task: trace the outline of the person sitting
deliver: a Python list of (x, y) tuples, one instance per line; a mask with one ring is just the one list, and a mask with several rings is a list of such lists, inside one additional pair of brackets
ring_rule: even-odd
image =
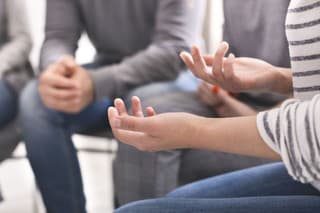
[[(285, 26), (290, 50), (291, 69), (279, 67), (258, 59), (242, 57), (236, 57), (232, 54), (224, 56), (229, 47), (227, 43), (222, 43), (214, 57), (203, 57), (196, 46), (192, 48), (192, 55), (185, 52), (180, 55), (197, 77), (207, 82), (221, 87), (230, 92), (249, 91), (268, 91), (281, 94), (291, 94), (295, 97), (286, 101), (279, 107), (259, 113), (258, 115), (228, 118), (206, 118), (185, 113), (171, 113), (156, 115), (152, 108), (147, 109), (148, 118), (142, 118), (140, 101), (133, 97), (133, 117), (127, 114), (125, 106), (119, 99), (115, 108), (109, 108), (109, 120), (114, 133), (119, 140), (145, 151), (154, 151), (189, 148), (212, 150), (282, 160), (282, 163), (276, 163), (243, 170), (211, 178), (185, 186), (169, 194), (167, 198), (133, 203), (123, 207), (115, 212), (119, 213), (128, 212), (133, 213), (174, 211), (172, 212), (273, 212), (277, 213), (290, 212), (301, 212), (308, 213), (320, 211), (320, 177), (319, 162), (320, 130), (319, 126), (320, 104), (319, 87), (320, 83), (319, 60), (319, 23), (320, 1), (292, 0), (289, 7)], [(209, 71), (206, 66), (212, 66)]]
[[(179, 186), (198, 180), (220, 174), (271, 162), (269, 159), (249, 157), (232, 154), (193, 149), (179, 149), (154, 153), (145, 153), (123, 143), (119, 143), (117, 155), (115, 161), (115, 185), (118, 200), (120, 205), (137, 200), (160, 197)], [(218, 90), (204, 81), (200, 82), (190, 73), (184, 73), (174, 82), (153, 84), (141, 87), (132, 92), (129, 96), (139, 96), (143, 107), (153, 106), (157, 113), (174, 112), (186, 112), (207, 117), (223, 117), (252, 115), (274, 106), (284, 100), (287, 96), (263, 92), (259, 93), (245, 92), (237, 92), (230, 94), (222, 88)], [(231, 44), (228, 52), (232, 52), (238, 56), (259, 58), (273, 64), (284, 67), (290, 67), (290, 60), (285, 31), (282, 26), (284, 25), (289, 0), (241, 0), (224, 0), (224, 13), (225, 19), (223, 29), (223, 38)], [(188, 87), (190, 91), (181, 91), (181, 86)]]
[[(72, 213), (81, 213), (86, 212), (86, 205), (78, 157), (71, 137), (73, 133), (87, 133), (91, 131), (107, 128), (105, 121), (106, 108), (112, 104), (112, 99), (116, 97), (123, 97), (130, 91), (136, 87), (158, 81), (166, 81), (175, 79), (180, 72), (187, 69), (177, 54), (182, 50), (188, 50), (192, 41), (198, 39), (199, 34), (193, 31), (192, 27), (195, 20), (193, 16), (195, 5), (200, 3), (180, 0), (142, 0), (130, 1), (108, 0), (47, 0), (47, 13), (45, 33), (45, 38), (41, 53), (39, 78), (31, 82), (24, 90), (20, 102), (21, 124), (29, 159), (39, 187), (47, 212)], [(82, 31), (87, 33), (97, 52), (95, 59), (91, 65), (83, 66), (76, 63), (74, 56)]]
[(29, 56), (32, 46), (32, 41), (28, 26), (28, 20), (27, 13), (24, 1), (16, 0), (0, 0), (0, 163), (9, 157), (10, 157), (13, 151), (16, 147), (20, 139), (19, 134), (20, 136), (16, 119), (18, 112), (18, 98), (21, 91), (24, 86), (33, 74), (33, 72), (29, 62)]

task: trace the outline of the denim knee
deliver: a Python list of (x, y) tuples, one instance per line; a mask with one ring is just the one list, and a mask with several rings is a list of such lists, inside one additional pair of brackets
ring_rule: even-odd
[(34, 127), (34, 128), (39, 127), (44, 127), (41, 125), (43, 125), (42, 121), (44, 120), (56, 123), (61, 123), (62, 121), (61, 113), (57, 111), (53, 110), (50, 109), (45, 106), (42, 101), (38, 90), (38, 80), (33, 80), (28, 84), (22, 92), (19, 99), (19, 118), (22, 125), (22, 128), (30, 126), (30, 125)]
[[(159, 205), (163, 199), (152, 199), (150, 200), (145, 200), (133, 202), (123, 206), (113, 212), (117, 213), (142, 213), (157, 212), (161, 212), (161, 207)], [(162, 210), (164, 211), (163, 208)]]

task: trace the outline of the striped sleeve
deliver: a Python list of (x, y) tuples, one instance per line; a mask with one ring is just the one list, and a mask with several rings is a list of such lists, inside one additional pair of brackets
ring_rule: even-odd
[(287, 101), (278, 109), (259, 113), (257, 119), (257, 124), (259, 132), (264, 141), (275, 151), (281, 155), (283, 161), (287, 168), (288, 172), (294, 179), (304, 183), (311, 183), (320, 179), (320, 116), (320, 95), (316, 95), (311, 101), (301, 101), (293, 99)]

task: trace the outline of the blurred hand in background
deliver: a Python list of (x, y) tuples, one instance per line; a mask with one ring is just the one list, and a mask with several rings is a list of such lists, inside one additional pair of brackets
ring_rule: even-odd
[(81, 111), (93, 101), (94, 94), (93, 89), (93, 84), (91, 79), (86, 70), (80, 66), (76, 63), (73, 57), (69, 56), (64, 56), (63, 58), (54, 64), (50, 65), (41, 75), (39, 81), (39, 89), (40, 95), (45, 105), (50, 108), (56, 110), (67, 113), (77, 113)]
[(256, 111), (247, 105), (241, 102), (228, 92), (216, 86), (211, 86), (213, 85), (203, 81), (202, 81), (199, 86), (197, 92), (197, 96), (199, 97), (200, 101), (212, 108), (219, 116), (224, 117), (247, 116), (256, 114)]

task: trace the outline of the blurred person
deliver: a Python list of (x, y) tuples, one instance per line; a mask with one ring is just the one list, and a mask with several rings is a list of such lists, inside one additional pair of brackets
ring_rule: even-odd
[(33, 73), (32, 69), (29, 63), (29, 56), (32, 46), (32, 42), (30, 33), (25, 1), (17, 0), (0, 0), (0, 162), (1, 162), (10, 156), (20, 140), (16, 119), (18, 110), (18, 97), (22, 89), (26, 83), (31, 77)]
[[(253, 157), (249, 157), (226, 153), (192, 149), (182, 149), (151, 153), (143, 152), (125, 144), (119, 143), (117, 155), (115, 161), (115, 184), (118, 200), (121, 205), (132, 201), (151, 198), (160, 197), (179, 186), (208, 177), (271, 162), (269, 159)], [(223, 88), (217, 89), (211, 84), (198, 80), (189, 72), (179, 77), (175, 83), (160, 83), (139, 88), (131, 93), (128, 98), (135, 95), (141, 97), (142, 107), (153, 106), (157, 113), (174, 112), (186, 112), (207, 117), (226, 117), (254, 115), (261, 111), (277, 105), (288, 96), (262, 92), (228, 93)], [(225, 20), (223, 28), (223, 38), (231, 44), (228, 52), (233, 53), (238, 56), (259, 58), (275, 65), (285, 67), (290, 67), (289, 51), (284, 28), (285, 19), (289, 0), (247, 0), (243, 1), (233, 0), (224, 0), (224, 14)], [(189, 92), (181, 91), (175, 86), (179, 84), (191, 84)], [(150, 93), (144, 96), (142, 91), (147, 91)]]
[[(198, 39), (199, 34), (194, 32), (195, 20), (193, 16), (195, 6), (199, 1), (181, 0), (142, 0), (130, 1), (108, 0), (47, 0), (47, 12), (45, 32), (45, 39), (42, 47), (40, 65), (41, 72), (38, 79), (30, 83), (23, 92), (21, 99), (21, 121), (29, 159), (44, 201), (45, 206), (48, 212), (71, 213), (79, 213), (86, 212), (86, 204), (79, 162), (76, 151), (71, 139), (72, 134), (76, 132), (86, 133), (95, 130), (106, 128), (105, 118), (106, 108), (112, 104), (112, 99), (116, 97), (124, 97), (130, 91), (136, 87), (158, 81), (174, 80), (185, 67), (179, 56), (179, 51), (188, 50), (191, 43)], [(82, 66), (76, 63), (74, 56), (81, 33), (86, 31), (97, 52), (93, 65)]]
[(120, 100), (116, 100), (116, 108), (109, 108), (109, 119), (114, 133), (121, 141), (145, 151), (156, 151), (188, 148), (209, 150), (281, 160), (282, 162), (242, 170), (210, 178), (190, 184), (172, 192), (163, 199), (150, 200), (133, 203), (116, 211), (133, 213), (154, 212), (226, 212), (231, 213), (246, 212), (250, 213), (259, 212), (289, 213), (293, 212), (306, 213), (320, 212), (320, 171), (319, 167), (320, 127), (319, 119), (320, 113), (320, 98), (319, 91), (320, 79), (319, 64), (320, 60), (319, 47), (319, 24), (320, 0), (291, 0), (287, 13), (287, 17), (285, 26), (290, 52), (291, 68), (279, 67), (259, 59), (244, 57), (236, 57), (232, 54), (226, 55), (229, 47), (227, 43), (221, 43), (215, 56), (203, 57), (196, 45), (192, 49), (191, 54), (185, 52), (180, 55), (195, 75), (208, 83), (219, 86), (231, 92), (269, 92), (295, 96), (275, 108), (250, 116), (227, 118), (207, 118), (186, 113), (170, 113), (155, 115), (154, 109), (147, 107), (147, 118), (143, 118), (142, 109), (139, 101), (135, 96), (132, 100), (132, 110), (133, 116), (128, 116), (124, 103)]

